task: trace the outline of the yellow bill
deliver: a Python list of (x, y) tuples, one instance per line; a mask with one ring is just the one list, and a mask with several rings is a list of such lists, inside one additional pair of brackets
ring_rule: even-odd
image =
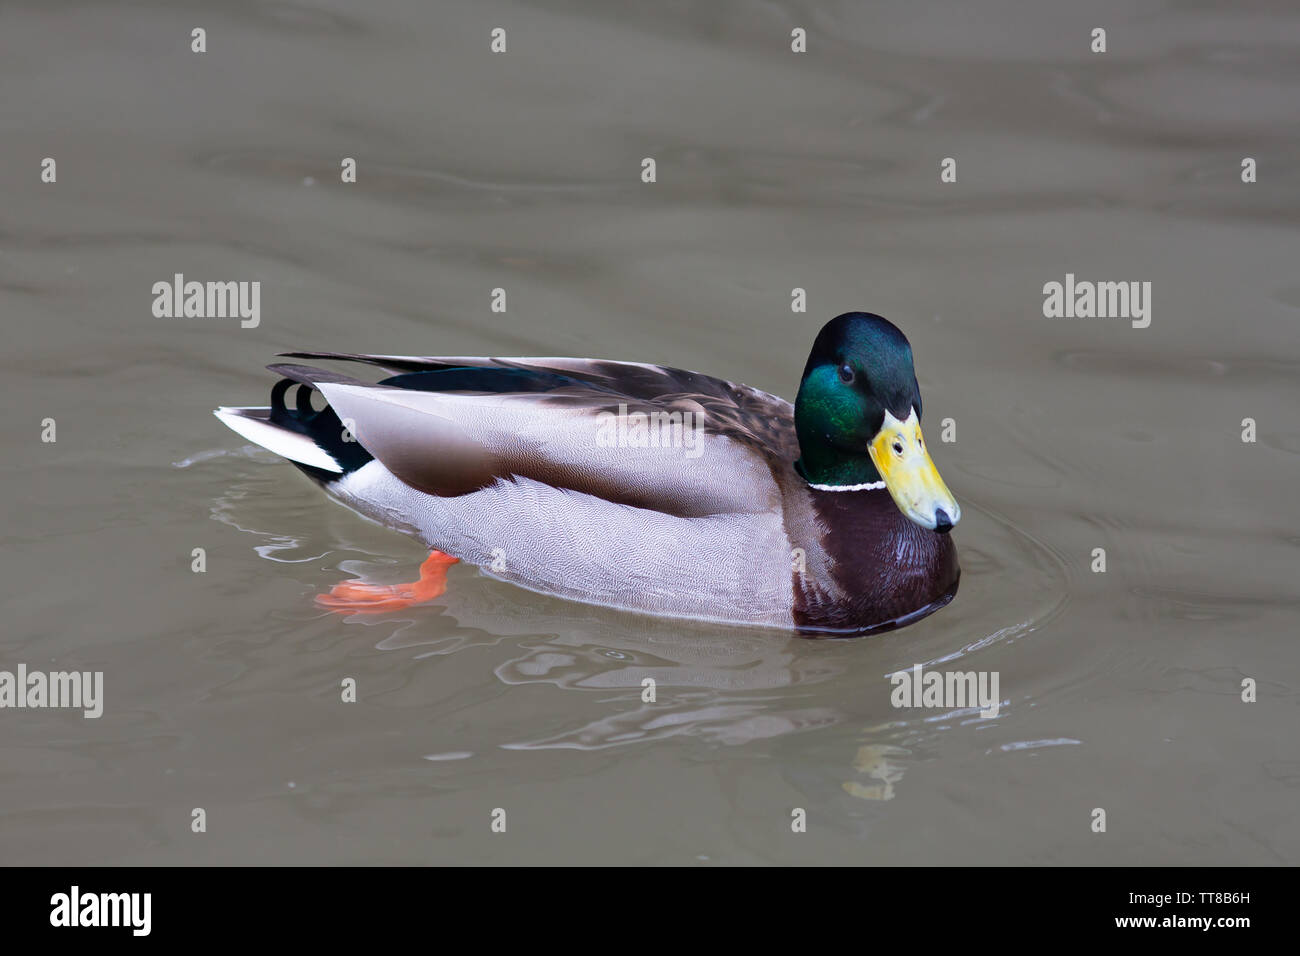
[(869, 444), (869, 454), (896, 505), (909, 519), (926, 528), (945, 533), (960, 520), (960, 508), (940, 476), (925, 446), (916, 412), (912, 408), (906, 421), (900, 421), (886, 409), (883, 426)]

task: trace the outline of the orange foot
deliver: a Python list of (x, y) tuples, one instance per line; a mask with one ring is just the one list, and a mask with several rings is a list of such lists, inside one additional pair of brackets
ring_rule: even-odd
[(447, 568), (460, 560), (435, 549), (420, 567), (420, 578), (416, 582), (391, 585), (370, 584), (354, 579), (334, 585), (329, 594), (316, 595), (316, 604), (335, 611), (350, 613), (376, 613), (403, 609), (435, 599), (445, 593)]

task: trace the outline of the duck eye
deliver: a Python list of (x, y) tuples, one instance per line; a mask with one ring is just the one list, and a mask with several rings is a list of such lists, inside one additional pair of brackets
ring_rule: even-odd
[(839, 366), (838, 372), (840, 379), (846, 384), (851, 384), (855, 379), (855, 373), (853, 368), (849, 364), (845, 363)]
[(903, 450), (903, 446), (899, 441), (895, 441), (892, 446), (895, 453), (902, 456)]

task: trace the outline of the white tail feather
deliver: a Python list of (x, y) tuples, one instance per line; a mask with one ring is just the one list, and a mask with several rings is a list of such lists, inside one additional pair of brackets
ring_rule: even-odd
[[(215, 410), (214, 414), (229, 427), (243, 437), (287, 459), (330, 472), (342, 473), (343, 469), (336, 460), (309, 437), (273, 424), (266, 417), (271, 409), (264, 407), (222, 407)], [(262, 414), (256, 417), (249, 417), (249, 412)]]

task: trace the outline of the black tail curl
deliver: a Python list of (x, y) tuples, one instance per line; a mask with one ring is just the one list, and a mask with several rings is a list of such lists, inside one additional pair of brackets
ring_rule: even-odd
[[(344, 474), (354, 471), (374, 459), (345, 427), (335, 412), (328, 404), (318, 410), (313, 407), (312, 396), (318, 390), (309, 382), (283, 378), (272, 388), (270, 421), (279, 427), (307, 436), (318, 446), (330, 454), (341, 466)], [(301, 470), (320, 481), (335, 481), (339, 475), (297, 462), (292, 462)], [(297, 388), (292, 409), (286, 402), (287, 393), (293, 387)]]

